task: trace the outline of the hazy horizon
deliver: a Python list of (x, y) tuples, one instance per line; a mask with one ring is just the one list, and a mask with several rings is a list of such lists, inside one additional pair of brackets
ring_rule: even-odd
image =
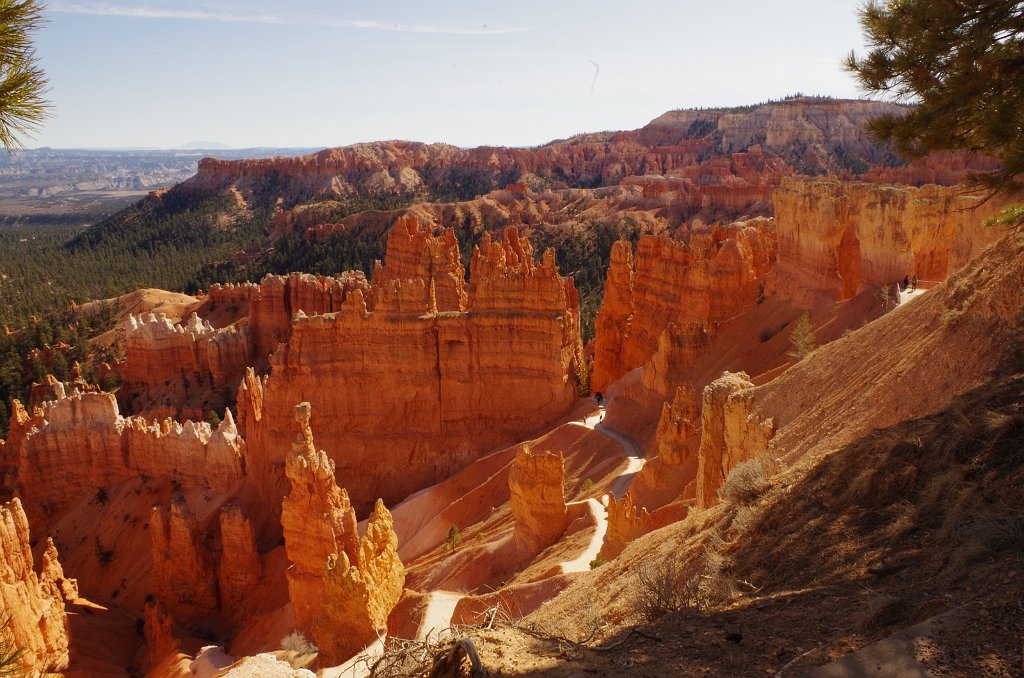
[(726, 0), (711, 6), (658, 0), (629, 10), (611, 2), (522, 3), (489, 8), (466, 2), (445, 2), (430, 6), (402, 1), (383, 8), (370, 3), (295, 2), (285, 10), (265, 0), (155, 0), (141, 4), (121, 2), (51, 2), (43, 11), (48, 23), (34, 35), (37, 52), (49, 78), (53, 114), (25, 146), (67, 149), (181, 149), (199, 140), (232, 148), (321, 148), (392, 138), (459, 146), (535, 146), (579, 133), (638, 128), (666, 111), (683, 108), (745, 105), (795, 94), (858, 98), (858, 88), (839, 62), (852, 49), (863, 50), (855, 0), (826, 0), (815, 4), (784, 0), (769, 7), (751, 0)]

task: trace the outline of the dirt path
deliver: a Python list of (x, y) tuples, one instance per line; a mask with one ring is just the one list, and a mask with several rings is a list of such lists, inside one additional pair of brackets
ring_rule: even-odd
[(605, 507), (595, 497), (585, 500), (595, 521), (595, 530), (590, 542), (587, 547), (575, 559), (558, 563), (562, 574), (590, 571), (590, 563), (596, 558), (602, 546), (607, 529), (607, 519)]
[[(618, 442), (624, 455), (628, 460), (626, 468), (611, 481), (610, 492), (615, 499), (620, 499), (626, 492), (632, 480), (646, 462), (635, 443), (629, 438), (602, 424), (604, 408), (587, 416), (582, 422), (571, 422), (578, 426), (583, 426), (603, 434)], [(604, 505), (596, 498), (586, 499), (595, 522), (595, 531), (588, 546), (574, 559), (559, 563), (561, 573), (567, 573), (589, 571), (591, 562), (599, 555), (607, 529), (607, 514)]]
[(429, 634), (436, 637), (439, 632), (449, 627), (457, 602), (463, 598), (465, 594), (440, 590), (430, 592), (428, 596), (426, 609), (423, 618), (417, 631), (416, 640), (425, 640)]
[(634, 442), (629, 438), (612, 429), (605, 426), (602, 421), (603, 417), (603, 408), (585, 418), (582, 422), (570, 422), (578, 426), (582, 426), (603, 434), (618, 442), (628, 460), (626, 469), (613, 480), (610, 487), (614, 499), (621, 499), (627, 490), (632, 480), (645, 464), (645, 460)]

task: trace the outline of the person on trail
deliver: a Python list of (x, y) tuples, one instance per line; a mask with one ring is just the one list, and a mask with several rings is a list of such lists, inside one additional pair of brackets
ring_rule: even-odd
[(600, 391), (595, 394), (595, 399), (597, 404), (599, 407), (603, 405), (604, 399), (603, 395)]
[(918, 283), (918, 276), (914, 275), (911, 281), (911, 289), (912, 291), (916, 291)]
[(910, 280), (909, 276), (905, 276), (902, 283), (902, 290), (904, 291), (908, 290), (910, 284)]

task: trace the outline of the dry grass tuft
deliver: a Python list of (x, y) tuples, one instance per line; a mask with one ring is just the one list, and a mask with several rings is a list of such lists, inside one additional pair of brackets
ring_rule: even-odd
[(741, 462), (735, 466), (726, 479), (719, 491), (719, 498), (726, 503), (740, 505), (749, 505), (762, 496), (771, 486), (771, 478), (779, 469), (779, 463), (769, 455), (760, 456)]

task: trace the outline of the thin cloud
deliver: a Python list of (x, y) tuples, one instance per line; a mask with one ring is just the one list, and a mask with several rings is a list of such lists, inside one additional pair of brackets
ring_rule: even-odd
[(430, 34), (467, 35), (491, 35), (515, 33), (529, 31), (532, 27), (483, 26), (476, 27), (414, 24), (405, 24), (375, 20), (350, 20), (314, 19), (295, 17), (284, 17), (272, 14), (252, 14), (194, 9), (166, 9), (150, 7), (124, 6), (109, 4), (58, 3), (49, 4), (48, 10), (57, 13), (79, 14), (147, 19), (172, 19), (214, 22), (331, 27), (335, 28)]

